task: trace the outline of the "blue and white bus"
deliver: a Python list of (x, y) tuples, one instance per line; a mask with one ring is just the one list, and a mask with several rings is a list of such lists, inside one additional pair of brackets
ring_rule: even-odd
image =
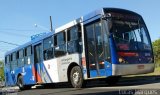
[(68, 23), (54, 30), (54, 32), (51, 32), (35, 39), (6, 53), (5, 56), (5, 75), (6, 85), (11, 86), (18, 85), (20, 89), (27, 89), (34, 85), (39, 84), (55, 83), (64, 82), (70, 82), (75, 88), (79, 88), (84, 86), (87, 80), (98, 79), (102, 79), (107, 80), (107, 84), (112, 84), (116, 83), (121, 76), (135, 74), (140, 74), (149, 73), (154, 71), (153, 53), (152, 49), (150, 36), (146, 26), (141, 16), (134, 12), (127, 10), (115, 8), (102, 8), (79, 18)]

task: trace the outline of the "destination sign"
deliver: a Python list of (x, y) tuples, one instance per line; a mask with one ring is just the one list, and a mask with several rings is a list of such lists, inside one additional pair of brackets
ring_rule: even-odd
[(135, 20), (139, 20), (141, 18), (139, 16), (128, 14), (126, 14), (122, 13), (124, 14), (120, 13), (111, 12), (108, 14), (110, 14), (112, 18), (121, 19), (126, 19)]

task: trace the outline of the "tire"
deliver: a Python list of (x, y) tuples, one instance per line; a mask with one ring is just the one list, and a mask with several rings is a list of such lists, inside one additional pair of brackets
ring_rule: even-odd
[(31, 86), (29, 85), (24, 85), (23, 77), (21, 76), (19, 76), (18, 79), (17, 84), (20, 90), (24, 90), (31, 89)]
[(106, 83), (111, 86), (116, 85), (119, 80), (121, 77), (122, 76), (110, 76), (112, 77), (109, 77), (106, 79)]
[(78, 66), (74, 66), (71, 71), (70, 74), (70, 81), (73, 87), (76, 88), (81, 88), (85, 86), (85, 83), (83, 79), (83, 76), (81, 68)]

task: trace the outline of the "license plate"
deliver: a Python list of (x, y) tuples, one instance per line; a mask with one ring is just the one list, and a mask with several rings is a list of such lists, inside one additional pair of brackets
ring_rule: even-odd
[(137, 68), (140, 69), (144, 69), (144, 65), (138, 65)]

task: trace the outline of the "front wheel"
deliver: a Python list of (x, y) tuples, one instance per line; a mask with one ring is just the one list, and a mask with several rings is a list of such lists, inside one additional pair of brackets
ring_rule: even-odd
[(83, 76), (81, 68), (78, 66), (74, 66), (76, 67), (73, 67), (70, 73), (70, 79), (71, 83), (74, 88), (80, 88), (85, 86), (85, 83), (83, 79)]

